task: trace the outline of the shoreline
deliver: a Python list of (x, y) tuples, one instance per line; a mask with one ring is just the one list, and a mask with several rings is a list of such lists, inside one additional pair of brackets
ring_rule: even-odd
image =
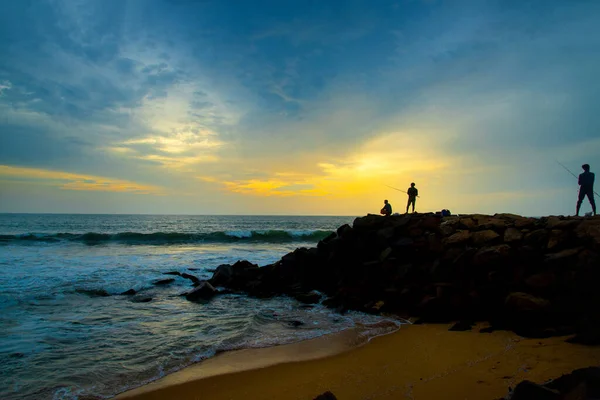
[(117, 394), (112, 399), (126, 399), (143, 395), (147, 393), (203, 379), (272, 367), (283, 364), (317, 360), (348, 352), (365, 345), (377, 337), (394, 334), (405, 326), (412, 325), (408, 321), (401, 323), (397, 320), (387, 319), (377, 323), (367, 325), (359, 324), (355, 327), (309, 339), (287, 344), (256, 348), (246, 348), (220, 352), (211, 357), (186, 367), (153, 381)]
[(330, 391), (339, 399), (447, 399), (451, 398), (472, 399), (497, 399), (503, 397), (522, 380), (527, 379), (539, 383), (556, 378), (577, 368), (600, 365), (600, 348), (565, 343), (565, 336), (545, 339), (525, 339), (505, 330), (486, 334), (476, 332), (448, 332), (450, 324), (420, 325), (403, 324), (394, 332), (357, 342), (358, 332), (354, 329), (291, 344), (257, 349), (248, 349), (226, 352), (143, 386), (118, 394), (115, 399), (151, 400), (168, 398), (197, 399), (200, 392), (203, 399), (311, 399), (326, 391)]

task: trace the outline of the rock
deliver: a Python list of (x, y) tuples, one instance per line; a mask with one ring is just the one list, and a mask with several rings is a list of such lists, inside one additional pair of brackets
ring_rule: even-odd
[(477, 225), (477, 224), (472, 218), (468, 217), (462, 217), (464, 218), (460, 218), (459, 221), (458, 225), (463, 228), (469, 230), (474, 229)]
[(152, 301), (152, 297), (136, 297), (138, 296), (131, 298), (131, 302), (138, 303), (146, 303)]
[(239, 261), (232, 265), (225, 264), (218, 267), (209, 282), (214, 286), (231, 286), (235, 289), (240, 289), (244, 287), (245, 283), (256, 278), (260, 269), (258, 266), (247, 261)]
[(321, 298), (321, 296), (318, 292), (314, 291), (310, 291), (312, 292), (294, 294), (294, 298), (304, 304), (315, 304), (319, 302)]
[(191, 280), (194, 283), (200, 283), (200, 279), (197, 277), (193, 275), (185, 273), (183, 273), (182, 272), (181, 277)]
[(473, 243), (477, 246), (481, 246), (495, 240), (496, 239), (500, 237), (500, 235), (494, 231), (492, 230), (482, 230), (484, 231), (475, 232), (471, 235)]
[(390, 256), (392, 252), (392, 248), (390, 247), (388, 247), (380, 253), (379, 257), (379, 261), (381, 262), (385, 260)]
[(389, 228), (379, 229), (381, 230), (377, 231), (377, 235), (384, 239), (388, 240), (394, 237), (395, 233), (395, 227), (387, 227)]
[(453, 225), (447, 222), (443, 222), (440, 226), (439, 228), (441, 233), (445, 236), (449, 236), (454, 233), (454, 229), (455, 230)]
[(567, 249), (557, 253), (547, 254), (545, 257), (545, 263), (551, 263), (563, 261), (571, 259), (573, 261), (582, 249), (581, 247), (577, 247), (579, 248)]
[(519, 230), (511, 227), (507, 229), (506, 230), (504, 234), (504, 242), (509, 243), (516, 242), (522, 240), (523, 236), (522, 232)]
[(217, 290), (207, 281), (203, 281), (196, 287), (185, 295), (186, 299), (191, 301), (204, 300), (209, 300), (217, 294)]
[(180, 272), (176, 271), (172, 271), (163, 273), (165, 275), (171, 275), (180, 276), (181, 274)]
[[(567, 374), (553, 380), (545, 385), (543, 385), (550, 389), (557, 390), (564, 395), (563, 400), (596, 399), (600, 398), (600, 367), (588, 367), (586, 368), (576, 369), (571, 374)], [(581, 391), (583, 385), (585, 388), (585, 396), (581, 396)], [(579, 391), (580, 397), (575, 397), (576, 391)]]
[(508, 295), (505, 301), (505, 304), (507, 308), (517, 311), (537, 311), (545, 309), (551, 304), (548, 300), (542, 298), (536, 297), (530, 294), (522, 292), (513, 292)]
[(550, 232), (547, 248), (550, 250), (553, 249), (557, 247), (562, 243), (564, 242), (564, 238), (565, 236), (563, 231), (558, 229), (555, 229)]
[(75, 292), (86, 295), (90, 297), (109, 297), (110, 295), (106, 290), (102, 289), (76, 289)]
[(337, 400), (336, 396), (332, 393), (331, 394), (330, 390), (319, 395), (312, 400)]
[(560, 394), (558, 391), (549, 389), (541, 385), (536, 384), (530, 381), (525, 380), (519, 383), (515, 388), (514, 392), (512, 393), (511, 400), (560, 400)]
[(575, 344), (579, 344), (591, 346), (596, 346), (600, 345), (600, 329), (590, 329), (579, 333), (572, 337), (566, 340), (566, 342)]
[(446, 245), (456, 245), (460, 244), (465, 243), (471, 238), (471, 234), (470, 232), (466, 230), (462, 230), (457, 232), (450, 236), (445, 239), (444, 239), (443, 243)]
[(137, 293), (134, 289), (130, 289), (126, 291), (121, 293), (120, 295), (135, 295)]
[(157, 286), (161, 286), (170, 284), (174, 282), (175, 280), (174, 278), (170, 278), (168, 279), (160, 280), (153, 282), (153, 285)]
[(474, 323), (471, 321), (459, 321), (450, 328), (449, 331), (469, 331), (473, 329)]
[(506, 260), (510, 255), (511, 247), (505, 244), (501, 244), (495, 246), (485, 247), (479, 250), (473, 257), (473, 265), (478, 266), (482, 266), (486, 264), (491, 264), (493, 263), (495, 267), (499, 262)]
[(526, 285), (532, 288), (536, 289), (540, 289), (542, 290), (550, 288), (556, 284), (556, 276), (553, 272), (549, 271), (545, 271), (528, 277), (525, 281)]
[(290, 320), (292, 321), (287, 321), (288, 325), (292, 327), (296, 327), (304, 325), (304, 322), (297, 320)]
[(567, 220), (555, 217), (549, 217), (546, 223), (546, 228), (553, 230), (555, 229), (560, 230), (572, 230), (578, 227), (582, 220)]
[(525, 244), (534, 246), (539, 247), (545, 247), (547, 243), (548, 236), (548, 232), (544, 229), (539, 229), (528, 233), (525, 235), (524, 240)]
[(503, 230), (506, 226), (506, 222), (504, 219), (491, 217), (487, 216), (478, 216), (477, 218), (478, 226), (484, 229), (499, 230)]
[[(336, 236), (342, 237), (343, 236), (347, 236), (351, 234), (353, 228), (348, 224), (345, 224), (341, 226), (336, 230)], [(335, 236), (332, 238), (331, 238), (332, 240)]]

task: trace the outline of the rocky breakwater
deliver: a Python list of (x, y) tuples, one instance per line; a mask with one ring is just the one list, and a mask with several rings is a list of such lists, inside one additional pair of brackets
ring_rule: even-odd
[(276, 263), (261, 267), (246, 261), (218, 267), (210, 281), (211, 285), (244, 292), (259, 297), (287, 294), (307, 303), (317, 302), (321, 293), (328, 297), (322, 303), (341, 312), (350, 309), (374, 313), (391, 313), (406, 317), (418, 317), (425, 322), (443, 322), (460, 321), (456, 329), (467, 328), (475, 321), (489, 321), (493, 329), (510, 329), (523, 336), (540, 337), (577, 333), (575, 341), (591, 343), (597, 341), (600, 321), (600, 218), (556, 217), (530, 218), (507, 214), (442, 217), (431, 213), (385, 217), (370, 215), (355, 219), (352, 226), (344, 225), (313, 248), (300, 248), (284, 256)]

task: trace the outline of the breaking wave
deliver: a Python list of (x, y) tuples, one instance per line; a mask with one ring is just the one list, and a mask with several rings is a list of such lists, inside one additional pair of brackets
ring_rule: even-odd
[(268, 243), (291, 242), (300, 241), (315, 242), (325, 238), (333, 232), (322, 230), (305, 231), (285, 230), (270, 230), (264, 231), (254, 230), (252, 231), (223, 231), (203, 233), (160, 232), (152, 233), (124, 232), (111, 234), (90, 232), (85, 234), (67, 233), (38, 234), (32, 233), (16, 235), (0, 235), (0, 243), (44, 242), (49, 243), (72, 242), (80, 242), (88, 244), (113, 243), (136, 245), (134, 244), (155, 244), (159, 245), (172, 244), (201, 243), (262, 242)]

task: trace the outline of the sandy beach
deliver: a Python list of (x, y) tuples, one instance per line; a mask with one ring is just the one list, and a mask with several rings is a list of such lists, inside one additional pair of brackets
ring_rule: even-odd
[(481, 335), (476, 328), (471, 332), (450, 332), (446, 324), (434, 325), (404, 325), (395, 333), (378, 337), (358, 347), (356, 333), (350, 331), (289, 345), (224, 353), (143, 387), (118, 395), (117, 399), (142, 400), (165, 399), (303, 399), (311, 399), (326, 391), (331, 391), (339, 400), (360, 399), (498, 399), (506, 395), (510, 387), (525, 379), (540, 383), (578, 368), (600, 364), (600, 349), (566, 343), (563, 337), (544, 339), (524, 339), (511, 332), (499, 331)]

